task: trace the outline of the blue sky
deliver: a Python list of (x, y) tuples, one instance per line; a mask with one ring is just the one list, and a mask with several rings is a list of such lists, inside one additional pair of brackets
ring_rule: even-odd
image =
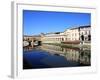
[(37, 35), (41, 33), (57, 32), (61, 32), (67, 29), (68, 28), (77, 26), (82, 25), (90, 25), (91, 23), (91, 14), (89, 13), (83, 13), (67, 12), (59, 12), (43, 11), (39, 11), (27, 10), (23, 10), (23, 27), (24, 35)]

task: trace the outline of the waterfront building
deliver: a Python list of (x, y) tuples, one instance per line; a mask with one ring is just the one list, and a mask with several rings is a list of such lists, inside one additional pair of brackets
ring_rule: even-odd
[(79, 32), (78, 28), (70, 28), (72, 29), (68, 29), (64, 31), (64, 33), (66, 36), (66, 40), (64, 41), (78, 41), (79, 39)]
[(41, 39), (42, 43), (59, 43), (63, 42), (70, 43), (68, 42), (80, 44), (78, 43), (82, 42), (90, 42), (91, 40), (91, 26), (78, 26), (80, 27), (76, 27), (68, 29), (67, 29), (63, 32), (58, 32), (50, 33), (42, 34), (42, 35)]
[(78, 44), (83, 43), (81, 44), (85, 43), (83, 44), (88, 43), (90, 44), (91, 40), (91, 26), (78, 26), (80, 27), (75, 27), (67, 29), (63, 32), (54, 32), (43, 34), (45, 33), (41, 33), (41, 35), (36, 35), (32, 36), (24, 35), (23, 41), (24, 40), (25, 41), (32, 42), (33, 43), (38, 41), (40, 45), (41, 41), (43, 43), (71, 43), (76, 44), (74, 43)]
[(64, 33), (58, 32), (54, 32), (56, 33), (49, 33), (42, 35), (41, 39), (42, 41), (42, 43), (62, 43), (60, 42), (65, 41), (66, 35), (62, 34)]
[(23, 37), (23, 41), (30, 41), (34, 40), (34, 37), (33, 36), (25, 35)]
[(86, 41), (91, 41), (91, 26), (82, 26), (80, 27), (79, 28), (80, 36), (80, 40), (83, 41), (88, 42)]

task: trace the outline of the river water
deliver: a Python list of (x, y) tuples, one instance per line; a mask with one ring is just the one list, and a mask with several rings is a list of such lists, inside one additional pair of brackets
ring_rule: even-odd
[(66, 48), (59, 46), (44, 44), (42, 46), (38, 46), (36, 47), (32, 46), (28, 46), (24, 48), (23, 53), (23, 69), (36, 69), (47, 68), (51, 68), (66, 67), (76, 67), (87, 66), (91, 66), (91, 53), (90, 49), (84, 48)]

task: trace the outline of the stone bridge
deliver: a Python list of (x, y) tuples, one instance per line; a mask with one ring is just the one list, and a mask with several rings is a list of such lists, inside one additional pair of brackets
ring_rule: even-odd
[(24, 35), (23, 38), (23, 46), (29, 46), (27, 45), (32, 46), (37, 45), (41, 45), (41, 36), (32, 36)]

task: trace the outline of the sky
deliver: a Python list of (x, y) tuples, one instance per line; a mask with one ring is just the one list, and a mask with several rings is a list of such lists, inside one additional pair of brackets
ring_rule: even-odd
[(58, 32), (62, 32), (66, 30), (68, 28), (79, 26), (86, 25), (90, 25), (91, 23), (91, 14), (89, 13), (83, 13), (67, 12), (61, 12), (45, 11), (41, 11), (27, 10), (23, 10), (23, 32), (24, 30), (23, 34), (26, 35), (38, 35), (42, 33)]

